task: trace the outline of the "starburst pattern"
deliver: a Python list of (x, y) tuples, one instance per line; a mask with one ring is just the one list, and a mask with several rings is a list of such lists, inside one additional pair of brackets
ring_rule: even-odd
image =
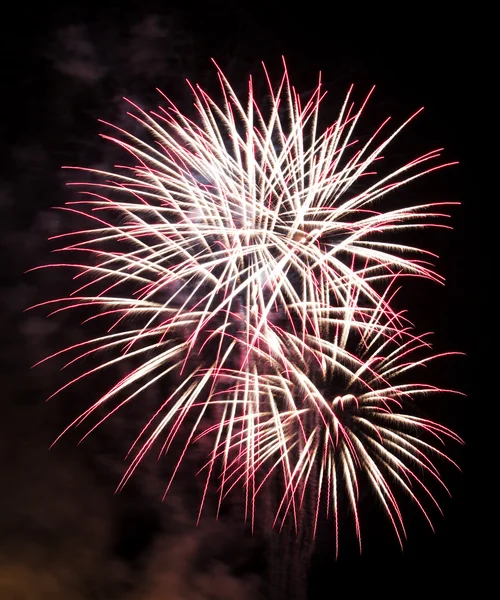
[[(100, 407), (112, 406), (93, 428), (166, 377), (171, 382), (169, 395), (143, 428), (131, 450), (136, 453), (122, 483), (126, 482), (146, 453), (160, 440), (166, 453), (182, 430), (186, 438), (172, 477), (190, 446), (212, 434), (213, 450), (207, 457), (207, 484), (220, 468), (220, 500), (238, 483), (246, 489), (247, 507), (253, 516), (255, 498), (270, 475), (280, 472), (284, 490), (276, 519), (295, 516), (311, 477), (316, 477), (317, 505), (325, 504), (337, 523), (339, 485), (346, 491), (360, 540), (358, 510), (358, 472), (363, 472), (378, 496), (401, 542), (405, 530), (393, 487), (400, 487), (428, 516), (415, 487), (435, 501), (424, 480), (424, 474), (441, 481), (432, 458), (445, 456), (435, 443), (457, 436), (442, 426), (402, 411), (418, 395), (440, 390), (427, 384), (399, 382), (417, 367), (435, 358), (425, 337), (413, 334), (406, 318), (391, 307), (396, 285), (405, 274), (442, 282), (429, 261), (433, 255), (426, 250), (395, 243), (391, 236), (404, 230), (443, 225), (443, 205), (429, 204), (384, 210), (385, 196), (426, 173), (447, 166), (439, 161), (440, 151), (429, 152), (385, 175), (376, 175), (386, 147), (414, 117), (384, 135), (389, 119), (362, 143), (354, 136), (369, 97), (357, 108), (348, 91), (335, 124), (321, 130), (319, 108), (324, 96), (321, 81), (306, 103), (291, 85), (286, 71), (276, 90), (268, 77), (270, 99), (266, 110), (259, 108), (250, 82), (247, 99), (243, 104), (219, 70), (222, 98), (219, 104), (198, 87), (192, 89), (197, 117), (190, 119), (166, 98), (167, 108), (149, 114), (132, 104), (132, 115), (145, 135), (138, 137), (114, 126), (114, 136), (102, 135), (128, 152), (133, 161), (110, 172), (91, 170), (93, 181), (83, 183), (83, 197), (64, 208), (91, 220), (88, 229), (63, 235), (63, 251), (82, 258), (63, 265), (75, 267), (79, 284), (71, 297), (57, 300), (56, 312), (85, 306), (113, 322), (106, 333), (62, 352), (74, 352), (70, 364), (98, 352), (107, 358), (64, 386), (121, 363), (132, 365), (127, 373), (70, 426), (79, 425)], [(425, 358), (413, 358), (421, 350)]]

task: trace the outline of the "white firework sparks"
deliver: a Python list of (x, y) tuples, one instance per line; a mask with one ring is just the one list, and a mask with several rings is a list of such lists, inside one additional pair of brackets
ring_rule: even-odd
[[(132, 115), (153, 139), (151, 143), (115, 127), (116, 136), (102, 136), (125, 149), (134, 163), (111, 172), (91, 171), (98, 183), (84, 183), (83, 198), (69, 203), (64, 209), (90, 218), (90, 228), (63, 236), (65, 251), (84, 258), (71, 263), (82, 282), (69, 298), (60, 299), (55, 312), (81, 307), (96, 309), (96, 315), (115, 318), (106, 334), (64, 351), (76, 352), (70, 363), (106, 349), (116, 354), (69, 383), (129, 360), (131, 370), (71, 425), (79, 424), (112, 399), (115, 403), (98, 424), (166, 376), (176, 380), (171, 393), (141, 431), (133, 449), (138, 449), (123, 484), (156, 441), (163, 438), (162, 452), (168, 451), (188, 415), (195, 418), (174, 474), (190, 445), (209, 433), (215, 434), (214, 451), (208, 459), (208, 482), (217, 463), (222, 465), (221, 499), (236, 482), (244, 484), (251, 507), (260, 488), (257, 473), (281, 470), (285, 488), (279, 515), (294, 513), (315, 465), (320, 498), (326, 484), (329, 508), (337, 517), (337, 487), (342, 478), (359, 531), (357, 512), (357, 470), (364, 470), (401, 539), (403, 523), (391, 485), (398, 484), (426, 513), (410, 484), (417, 482), (430, 495), (415, 466), (440, 479), (429, 454), (443, 454), (410, 432), (417, 429), (439, 437), (457, 437), (446, 428), (393, 410), (401, 401), (437, 389), (423, 384), (392, 384), (393, 378), (424, 362), (410, 359), (414, 350), (428, 347), (421, 337), (410, 335), (406, 319), (390, 307), (394, 284), (403, 274), (442, 281), (430, 264), (431, 252), (391, 241), (391, 235), (402, 230), (442, 225), (443, 205), (425, 204), (384, 211), (385, 195), (427, 173), (447, 165), (437, 162), (441, 151), (430, 152), (381, 177), (373, 171), (386, 148), (415, 115), (384, 137), (388, 119), (362, 144), (356, 139), (356, 128), (369, 97), (357, 109), (348, 92), (335, 124), (320, 131), (319, 108), (324, 96), (320, 83), (305, 104), (290, 83), (286, 70), (276, 90), (269, 81), (270, 105), (266, 114), (258, 106), (251, 81), (243, 104), (219, 70), (223, 101), (218, 103), (199, 88), (192, 88), (198, 119), (188, 119), (167, 98), (168, 108), (149, 114), (135, 106)], [(322, 389), (332, 385), (345, 391), (333, 397)], [(207, 428), (204, 421), (209, 414), (216, 424)]]

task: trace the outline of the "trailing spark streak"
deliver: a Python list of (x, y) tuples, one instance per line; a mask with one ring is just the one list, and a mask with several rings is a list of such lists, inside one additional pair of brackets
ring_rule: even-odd
[[(207, 484), (221, 466), (220, 498), (239, 482), (246, 490), (249, 511), (254, 515), (255, 498), (269, 475), (280, 473), (284, 494), (276, 517), (296, 516), (310, 478), (317, 477), (318, 509), (328, 489), (327, 505), (337, 521), (339, 489), (342, 483), (355, 518), (359, 540), (357, 472), (365, 471), (401, 541), (405, 529), (392, 486), (399, 486), (424, 509), (411, 485), (417, 483), (432, 497), (417, 467), (441, 481), (430, 457), (443, 454), (413, 435), (412, 431), (459, 439), (446, 428), (397, 411), (417, 395), (440, 390), (418, 383), (391, 383), (398, 377), (432, 358), (412, 359), (415, 352), (431, 348), (423, 337), (412, 334), (406, 317), (392, 309), (392, 297), (403, 274), (442, 281), (430, 263), (432, 253), (390, 241), (391, 233), (441, 224), (443, 205), (427, 204), (384, 211), (384, 196), (417, 178), (446, 165), (435, 163), (440, 151), (432, 151), (379, 178), (373, 170), (388, 145), (414, 117), (382, 138), (387, 121), (362, 145), (355, 138), (356, 128), (371, 92), (358, 110), (348, 92), (336, 122), (320, 134), (318, 118), (323, 92), (320, 84), (305, 105), (289, 82), (286, 70), (276, 92), (269, 81), (271, 104), (267, 115), (259, 109), (250, 83), (247, 102), (243, 105), (219, 70), (223, 99), (219, 105), (200, 88), (192, 88), (198, 120), (187, 119), (167, 98), (168, 107), (150, 115), (134, 105), (133, 116), (154, 141), (150, 143), (114, 126), (116, 136), (102, 136), (125, 149), (135, 164), (116, 168), (113, 173), (83, 169), (98, 181), (83, 183), (83, 198), (69, 203), (64, 209), (90, 219), (89, 229), (60, 236), (63, 251), (79, 258), (67, 265), (77, 270), (74, 295), (54, 302), (55, 312), (83, 307), (97, 309), (94, 317), (113, 319), (106, 334), (58, 353), (72, 352), (68, 365), (105, 350), (116, 353), (65, 386), (122, 363), (131, 365), (128, 373), (71, 425), (78, 425), (107, 403), (112, 407), (92, 429), (163, 378), (169, 378), (170, 394), (144, 427), (130, 452), (136, 453), (122, 483), (126, 482), (144, 456), (161, 439), (165, 453), (182, 432), (185, 443), (173, 475), (190, 446), (213, 435), (213, 450), (207, 461)], [(343, 391), (332, 397), (331, 386)]]

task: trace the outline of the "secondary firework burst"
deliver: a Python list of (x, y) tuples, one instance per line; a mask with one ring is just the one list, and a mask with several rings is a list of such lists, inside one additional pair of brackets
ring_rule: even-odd
[[(166, 107), (149, 114), (132, 104), (131, 116), (145, 133), (141, 137), (106, 123), (114, 133), (101, 136), (124, 149), (131, 161), (111, 172), (84, 169), (92, 180), (72, 185), (83, 187), (82, 196), (63, 209), (89, 219), (89, 228), (60, 236), (61, 250), (81, 258), (57, 265), (76, 268), (75, 281), (80, 282), (70, 297), (56, 300), (55, 312), (83, 307), (112, 322), (105, 333), (57, 354), (71, 353), (70, 364), (93, 354), (115, 353), (64, 386), (116, 365), (129, 364), (129, 371), (71, 425), (79, 425), (100, 407), (111, 407), (98, 424), (164, 378), (170, 378), (170, 394), (145, 425), (132, 449), (137, 452), (123, 484), (143, 457), (160, 439), (165, 453), (190, 421), (179, 462), (196, 440), (213, 433), (213, 452), (207, 457), (208, 481), (217, 466), (222, 468), (221, 498), (236, 480), (244, 485), (251, 507), (258, 489), (258, 472), (282, 469), (286, 489), (278, 513), (293, 513), (316, 463), (320, 489), (326, 481), (336, 515), (336, 485), (341, 476), (356, 514), (356, 469), (364, 469), (400, 537), (403, 526), (389, 477), (417, 501), (410, 479), (424, 484), (410, 467), (417, 464), (436, 478), (438, 473), (426, 453), (432, 447), (408, 433), (408, 428), (454, 437), (446, 428), (392, 410), (392, 403), (437, 389), (419, 384), (390, 384), (391, 377), (423, 362), (409, 359), (414, 349), (427, 347), (422, 338), (410, 334), (406, 318), (392, 308), (393, 290), (404, 275), (442, 281), (429, 262), (433, 255), (426, 250), (395, 243), (391, 235), (409, 229), (443, 225), (443, 205), (425, 204), (384, 211), (385, 196), (419, 177), (447, 165), (439, 161), (440, 150), (429, 152), (382, 176), (375, 173), (389, 144), (416, 115), (389, 131), (389, 118), (361, 143), (355, 135), (370, 95), (357, 107), (349, 90), (334, 124), (321, 130), (319, 109), (324, 97), (321, 81), (305, 103), (291, 85), (286, 70), (275, 88), (266, 73), (270, 100), (265, 111), (259, 108), (251, 80), (243, 103), (220, 71), (221, 97), (219, 103), (198, 87), (192, 87), (196, 116), (191, 120), (165, 97)], [(338, 386), (340, 380), (346, 388), (338, 397), (320, 390)]]
[[(351, 325), (357, 329), (349, 335), (357, 340), (353, 351), (334, 343), (313, 338), (307, 339), (309, 360), (305, 362), (290, 354), (280, 360), (266, 356), (267, 374), (254, 370), (249, 398), (244, 384), (249, 375), (233, 372), (236, 393), (233, 399), (248, 407), (246, 414), (240, 417), (236, 427), (233, 419), (227, 418), (199, 436), (217, 431), (219, 443), (205, 467), (209, 477), (216, 461), (221, 461), (223, 466), (219, 489), (221, 500), (238, 484), (242, 484), (247, 493), (247, 507), (253, 519), (256, 500), (260, 494), (266, 493), (269, 479), (275, 492), (279, 489), (274, 524), (280, 527), (290, 517), (298, 528), (306, 497), (308, 506), (314, 505), (310, 524), (314, 538), (321, 510), (333, 516), (337, 553), (339, 546), (339, 522), (351, 514), (361, 551), (360, 502), (360, 485), (369, 486), (389, 520), (402, 547), (406, 534), (400, 502), (402, 492), (415, 503), (432, 528), (427, 504), (442, 512), (434, 490), (435, 484), (449, 493), (436, 465), (436, 460), (458, 466), (445, 452), (446, 440), (463, 441), (452, 430), (414, 413), (419, 397), (445, 393), (458, 393), (414, 380), (414, 372), (434, 361), (457, 353), (433, 354), (428, 334), (417, 336), (409, 330), (396, 329), (391, 322), (371, 324), (361, 321)], [(313, 368), (320, 356), (323, 369)]]

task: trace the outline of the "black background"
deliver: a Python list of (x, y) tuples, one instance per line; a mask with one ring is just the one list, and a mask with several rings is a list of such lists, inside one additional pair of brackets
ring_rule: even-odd
[[(99, 560), (112, 556), (126, 571), (137, 558), (139, 574), (127, 578), (120, 593), (92, 583), (92, 568), (87, 566), (78, 598), (139, 597), (151, 548), (168, 531), (167, 545), (175, 546), (176, 526), (156, 514), (163, 509), (136, 483), (119, 497), (111, 497), (123, 466), (117, 457), (122, 448), (109, 429), (88, 446), (75, 447), (76, 437), (48, 452), (48, 445), (68, 419), (67, 398), (44, 405), (57, 380), (56, 367), (30, 371), (30, 365), (71, 338), (67, 321), (45, 331), (42, 314), (21, 313), (27, 306), (57, 295), (61, 280), (23, 274), (48, 254), (49, 206), (64, 204), (69, 196), (59, 169), (62, 164), (84, 164), (100, 160), (97, 118), (112, 118), (119, 109), (119, 95), (154, 103), (156, 86), (184, 103), (183, 81), (186, 77), (209, 87), (216, 84), (210, 58), (214, 58), (231, 80), (243, 87), (250, 72), (258, 73), (261, 60), (278, 73), (283, 54), (296, 87), (311, 91), (321, 70), (331, 108), (352, 82), (361, 95), (377, 85), (368, 118), (377, 123), (390, 114), (398, 123), (423, 105), (426, 110), (394, 146), (399, 157), (444, 146), (444, 159), (461, 163), (432, 176), (408, 190), (409, 200), (458, 201), (462, 206), (451, 208), (453, 230), (427, 234), (423, 244), (439, 254), (438, 271), (446, 277), (446, 287), (418, 283), (402, 297), (419, 329), (435, 331), (439, 350), (462, 350), (468, 356), (447, 361), (436, 373), (439, 383), (466, 392), (468, 400), (444, 399), (425, 407), (433, 418), (456, 430), (466, 441), (465, 449), (450, 449), (463, 472), (444, 471), (453, 499), (443, 501), (444, 518), (436, 515), (434, 534), (410, 505), (405, 512), (409, 538), (403, 554), (379, 511), (368, 508), (364, 520), (364, 552), (358, 558), (354, 537), (346, 535), (345, 548), (335, 564), (331, 537), (323, 531), (311, 574), (311, 598), (335, 597), (339, 591), (357, 597), (366, 592), (386, 595), (433, 591), (453, 595), (480, 578), (483, 547), (471, 542), (476, 519), (472, 499), (473, 407), (480, 393), (472, 383), (474, 316), (482, 309), (473, 272), (471, 250), (479, 234), (474, 225), (477, 206), (468, 186), (473, 160), (469, 136), (480, 118), (473, 103), (481, 73), (477, 41), (487, 15), (457, 7), (404, 5), (387, 8), (314, 2), (237, 4), (232, 2), (145, 3), (118, 6), (108, 2), (78, 4), (61, 8), (13, 6), (2, 26), (2, 99), (1, 138), (2, 204), (2, 313), (4, 404), (2, 412), (2, 469), (4, 476), (0, 558), (13, 556), (30, 573), (35, 563), (50, 571), (43, 561), (44, 548), (71, 531), (67, 548), (82, 543), (75, 529), (87, 527), (89, 503), (94, 521), (106, 520), (110, 532)], [(155, 77), (128, 68), (135, 47), (127, 37), (135, 25), (153, 13), (164, 17), (169, 33), (165, 42), (165, 69)], [(85, 28), (94, 46), (103, 49), (92, 58), (96, 70), (103, 61), (109, 74), (84, 85), (60, 69), (65, 53), (57, 35), (70, 25)], [(55, 503), (62, 484), (73, 507), (55, 536), (40, 524), (60, 510)], [(4, 573), (18, 573), (6, 558)], [(33, 584), (31, 599), (46, 598), (39, 592)], [(108, 49), (114, 45), (123, 49), (115, 54)], [(156, 59), (162, 61), (160, 42)], [(104, 459), (92, 459), (97, 451)]]

